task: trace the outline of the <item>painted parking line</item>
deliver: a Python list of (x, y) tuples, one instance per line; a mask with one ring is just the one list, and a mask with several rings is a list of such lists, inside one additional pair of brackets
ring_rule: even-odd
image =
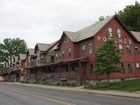
[(20, 95), (18, 94), (23, 95), (30, 96), (44, 100), (58, 104), (63, 105), (75, 105), (77, 104), (67, 102), (65, 101), (60, 100), (56, 99), (54, 99), (47, 97), (37, 95), (29, 93), (28, 91), (28, 93), (15, 90), (16, 89), (10, 89), (5, 87), (3, 88), (11, 91), (9, 92), (15, 93), (13, 94)]

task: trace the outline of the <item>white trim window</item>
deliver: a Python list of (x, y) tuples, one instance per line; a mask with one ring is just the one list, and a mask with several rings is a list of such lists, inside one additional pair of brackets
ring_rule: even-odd
[(65, 51), (63, 49), (62, 54), (63, 59), (65, 56)]
[(140, 63), (137, 62), (136, 65), (136, 70), (139, 71), (140, 71)]
[(58, 60), (58, 53), (56, 53), (55, 58), (56, 56), (56, 60)]
[(122, 54), (123, 52), (123, 45), (121, 44), (119, 44), (119, 50)]
[(118, 38), (121, 38), (121, 33), (122, 35), (121, 29), (117, 29), (117, 34)]
[(71, 56), (72, 50), (71, 48), (68, 48), (68, 52), (69, 58)]
[(93, 51), (92, 44), (89, 44), (89, 54), (92, 54)]
[(111, 27), (108, 28), (108, 33), (109, 37), (112, 37), (113, 33), (113, 31)]
[(82, 47), (82, 55), (85, 55), (86, 53), (86, 46), (84, 44)]
[(131, 52), (131, 49), (129, 45), (126, 46), (127, 50), (127, 52), (130, 56)]

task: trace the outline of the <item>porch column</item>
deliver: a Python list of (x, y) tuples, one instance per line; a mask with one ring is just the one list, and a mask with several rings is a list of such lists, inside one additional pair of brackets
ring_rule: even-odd
[(68, 67), (68, 79), (71, 79), (71, 67), (70, 69), (71, 64), (69, 62)]
[(78, 77), (80, 85), (82, 85), (82, 81), (83, 83), (82, 78), (82, 68), (80, 60), (79, 62), (79, 68), (77, 72), (78, 72)]
[(54, 71), (53, 66), (51, 66), (52, 72), (52, 78), (54, 78)]
[(46, 75), (45, 73), (45, 77), (47, 80), (47, 74), (48, 74), (47, 70), (47, 66), (45, 67), (45, 71)]
[(59, 81), (60, 79), (60, 73), (61, 69), (59, 63), (58, 66), (59, 70), (58, 68), (59, 76)]

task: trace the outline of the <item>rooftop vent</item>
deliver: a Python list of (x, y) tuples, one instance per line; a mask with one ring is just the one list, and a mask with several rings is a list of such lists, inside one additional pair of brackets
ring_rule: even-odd
[(104, 16), (100, 16), (99, 19), (99, 21), (103, 21), (104, 20)]

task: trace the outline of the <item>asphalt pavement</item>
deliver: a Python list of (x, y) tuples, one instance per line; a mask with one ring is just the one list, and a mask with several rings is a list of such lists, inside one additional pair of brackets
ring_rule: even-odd
[(112, 96), (95, 94), (92, 93), (76, 92), (61, 90), (51, 89), (47, 89), (39, 87), (25, 86), (13, 84), (9, 84), (1, 83), (0, 86), (0, 105), (140, 105), (140, 99), (131, 98), (121, 97)]

